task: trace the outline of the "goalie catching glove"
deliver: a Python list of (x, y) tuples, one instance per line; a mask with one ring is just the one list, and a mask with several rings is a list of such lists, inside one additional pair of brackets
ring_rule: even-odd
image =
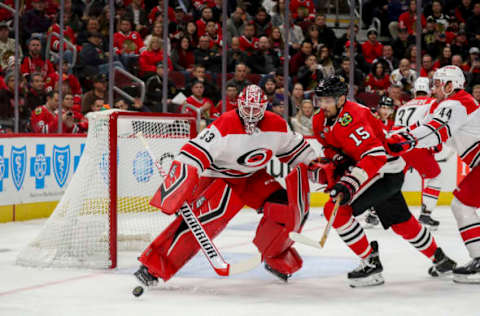
[(415, 147), (417, 143), (417, 139), (411, 134), (406, 131), (402, 131), (391, 135), (386, 138), (386, 148), (389, 154), (395, 156), (399, 156), (409, 151)]
[(355, 194), (359, 189), (364, 182), (368, 179), (368, 174), (362, 169), (358, 167), (353, 167), (350, 172), (341, 177), (339, 181), (334, 185), (330, 192), (330, 197), (334, 200), (341, 197), (340, 205), (344, 205), (349, 204), (352, 200)]
[(150, 205), (160, 209), (160, 210), (168, 215), (174, 214), (178, 211), (185, 201), (189, 201), (192, 197), (198, 182), (198, 172), (196, 168), (187, 164), (174, 160), (169, 171), (164, 180), (150, 202)]

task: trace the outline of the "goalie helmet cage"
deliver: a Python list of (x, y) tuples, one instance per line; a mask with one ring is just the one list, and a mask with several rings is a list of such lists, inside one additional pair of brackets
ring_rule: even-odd
[(76, 171), (59, 203), (37, 237), (22, 250), (17, 258), (17, 264), (38, 267), (64, 267), (115, 268), (117, 264), (117, 251), (122, 250), (142, 251), (173, 219), (149, 205), (149, 201), (163, 180), (159, 174), (150, 156), (136, 134), (141, 132), (163, 169), (167, 172), (173, 159), (183, 144), (196, 135), (195, 117), (184, 114), (166, 114), (127, 112), (109, 110), (87, 114), (89, 126), (85, 148)]

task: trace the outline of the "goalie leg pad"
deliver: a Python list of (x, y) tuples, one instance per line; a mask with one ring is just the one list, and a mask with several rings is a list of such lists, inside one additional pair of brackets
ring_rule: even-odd
[(198, 183), (198, 172), (196, 168), (187, 164), (174, 160), (167, 175), (150, 202), (150, 205), (160, 209), (165, 213), (171, 215), (178, 211), (178, 210), (184, 202), (190, 200)]
[(291, 274), (301, 268), (302, 260), (296, 251), (292, 246), (293, 242), (288, 235), (290, 231), (300, 232), (308, 216), (309, 206), (309, 198), (308, 200), (309, 187), (307, 171), (307, 167), (303, 164), (299, 164), (286, 178), (288, 205), (270, 202), (265, 203), (263, 210), (264, 215), (257, 229), (254, 243), (262, 254), (264, 261), (274, 269), (285, 274)]
[[(151, 243), (138, 260), (148, 268), (149, 272), (165, 281), (169, 280), (172, 276), (200, 250), (198, 243), (181, 216), (179, 216)], [(240, 211), (244, 204), (228, 185), (222, 179), (215, 179), (212, 183), (207, 177), (200, 180), (209, 180), (211, 182), (204, 191), (196, 195), (195, 199), (191, 202), (193, 211), (198, 217), (209, 237), (213, 239), (223, 230), (231, 219)], [(208, 183), (208, 181), (200, 181), (200, 183)]]

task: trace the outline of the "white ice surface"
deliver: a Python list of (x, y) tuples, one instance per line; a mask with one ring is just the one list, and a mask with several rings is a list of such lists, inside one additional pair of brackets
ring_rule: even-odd
[[(325, 248), (321, 250), (298, 245), (297, 249), (304, 259), (304, 267), (285, 284), (279, 281), (260, 266), (250, 272), (229, 278), (221, 278), (215, 275), (202, 255), (196, 255), (172, 280), (144, 293), (140, 298), (133, 297), (130, 290), (137, 285), (132, 275), (138, 265), (135, 258), (140, 254), (135, 252), (121, 253), (118, 270), (108, 271), (24, 268), (14, 264), (17, 254), (24, 245), (35, 237), (45, 220), (0, 224), (0, 316), (47, 315), (127, 315), (131, 316), (214, 315), (293, 315), (297, 316), (314, 315), (480, 315), (480, 285), (467, 285), (455, 284), (449, 279), (432, 279), (426, 272), (431, 263), (406, 242), (392, 232), (377, 228), (366, 230), (370, 240), (378, 239), (380, 246), (380, 256), (384, 266), (385, 284), (377, 287), (352, 289), (348, 285), (345, 274), (359, 264), (357, 259), (332, 230)], [(250, 210), (244, 210), (234, 220), (215, 242), (228, 261), (242, 260), (255, 252), (255, 247), (250, 243), (260, 216)], [(463, 265), (469, 260), (449, 208), (440, 206), (433, 215), (441, 221), (440, 229), (434, 233), (438, 243), (448, 255)], [(313, 209), (304, 233), (316, 239), (320, 237), (325, 222), (320, 209)], [(418, 208), (413, 208), (414, 214), (418, 213)]]

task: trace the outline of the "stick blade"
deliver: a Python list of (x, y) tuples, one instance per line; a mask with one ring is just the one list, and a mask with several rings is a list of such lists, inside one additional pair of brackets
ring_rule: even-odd
[(289, 235), (290, 239), (291, 239), (296, 242), (309, 246), (320, 249), (322, 249), (322, 245), (319, 242), (309, 238), (303, 235), (296, 232), (290, 232)]
[(258, 253), (253, 256), (249, 258), (244, 261), (229, 265), (229, 271), (228, 275), (233, 275), (242, 273), (247, 272), (253, 269), (258, 266), (261, 262), (262, 261), (262, 257), (260, 253)]

